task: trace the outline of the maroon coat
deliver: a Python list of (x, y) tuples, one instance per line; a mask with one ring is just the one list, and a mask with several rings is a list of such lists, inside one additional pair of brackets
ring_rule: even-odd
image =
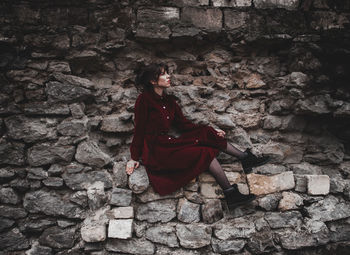
[[(136, 98), (134, 119), (135, 123), (134, 134), (130, 148), (131, 157), (133, 160), (140, 161), (144, 165), (151, 184), (154, 190), (161, 195), (165, 195), (173, 192), (182, 187), (208, 168), (213, 158), (217, 156), (220, 150), (226, 149), (227, 139), (217, 135), (217, 131), (212, 127), (193, 123), (184, 117), (180, 107), (176, 101), (176, 96), (168, 95), (164, 90), (162, 97), (152, 90), (143, 92)], [(181, 132), (181, 136), (177, 137), (167, 134), (168, 130), (173, 126)]]

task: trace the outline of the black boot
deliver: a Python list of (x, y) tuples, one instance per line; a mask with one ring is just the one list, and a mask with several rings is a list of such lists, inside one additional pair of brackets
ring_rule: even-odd
[(248, 203), (253, 200), (254, 200), (256, 196), (252, 194), (246, 195), (243, 194), (239, 192), (237, 184), (233, 184), (230, 188), (223, 190), (229, 209), (232, 209), (236, 207), (237, 206), (242, 205)]
[(245, 151), (248, 155), (240, 160), (243, 168), (243, 171), (246, 173), (251, 173), (252, 171), (252, 167), (254, 167), (262, 165), (268, 162), (270, 158), (269, 156), (264, 156), (258, 157), (251, 153), (250, 149), (248, 147)]

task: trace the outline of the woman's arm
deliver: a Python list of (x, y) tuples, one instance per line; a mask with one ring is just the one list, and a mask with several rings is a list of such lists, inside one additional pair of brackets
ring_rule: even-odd
[(178, 130), (183, 131), (190, 131), (194, 129), (200, 128), (206, 126), (201, 124), (196, 124), (187, 119), (183, 114), (181, 108), (176, 101), (174, 97), (175, 112), (174, 121), (174, 125)]
[(131, 158), (136, 161), (140, 161), (141, 156), (144, 142), (145, 128), (148, 115), (148, 113), (147, 104), (145, 100), (144, 95), (140, 94), (136, 100), (134, 108), (134, 134), (130, 148)]

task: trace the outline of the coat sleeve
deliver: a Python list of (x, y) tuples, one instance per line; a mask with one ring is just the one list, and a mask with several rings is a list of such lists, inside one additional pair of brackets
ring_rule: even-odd
[(194, 123), (189, 120), (184, 116), (180, 106), (178, 104), (174, 98), (175, 112), (174, 121), (174, 125), (178, 130), (183, 131), (189, 131), (203, 127), (205, 127), (205, 125), (197, 124)]
[(139, 96), (136, 100), (134, 108), (134, 133), (132, 141), (130, 146), (130, 150), (131, 158), (136, 161), (140, 161), (140, 160), (142, 153), (144, 141), (145, 132), (145, 128), (148, 115), (148, 110), (146, 101), (144, 97), (145, 96), (140, 95)]

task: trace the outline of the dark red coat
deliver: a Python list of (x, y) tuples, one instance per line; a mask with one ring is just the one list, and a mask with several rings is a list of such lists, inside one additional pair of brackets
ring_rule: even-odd
[[(220, 150), (226, 149), (227, 139), (218, 135), (214, 128), (206, 125), (195, 124), (185, 118), (175, 96), (166, 94), (165, 90), (162, 97), (152, 90), (143, 92), (137, 97), (135, 104), (134, 122), (135, 122), (134, 134), (130, 148), (131, 158), (137, 161), (141, 161), (145, 168), (152, 186), (155, 191), (161, 195), (165, 195), (173, 192), (182, 187), (208, 168), (213, 158), (217, 156)], [(166, 134), (169, 131), (170, 127), (175, 127), (182, 134), (178, 137)]]

